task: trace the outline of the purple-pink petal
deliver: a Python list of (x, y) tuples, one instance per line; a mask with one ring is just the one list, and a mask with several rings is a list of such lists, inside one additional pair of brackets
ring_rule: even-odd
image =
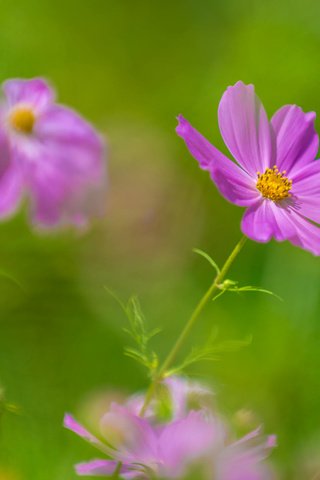
[(239, 164), (252, 176), (256, 176), (258, 171), (263, 172), (269, 167), (275, 165), (275, 143), (273, 133), (265, 111), (261, 102), (255, 93), (253, 85), (246, 85), (241, 81), (228, 88), (223, 95), (219, 105), (218, 114), (220, 130), (223, 138), (230, 151)]
[(113, 475), (113, 474), (116, 469), (118, 462), (111, 460), (94, 460), (92, 461), (79, 464), (75, 466), (77, 475), (86, 476), (88, 475), (97, 476), (101, 475), (105, 476), (109, 476)]
[[(68, 153), (73, 152), (73, 156), (65, 167), (68, 170), (71, 166), (78, 171), (99, 165), (99, 160), (103, 150), (103, 145), (102, 141), (91, 125), (87, 122), (73, 110), (59, 105), (52, 105), (41, 116), (35, 126), (34, 133), (37, 139), (48, 148), (61, 150), (63, 148), (68, 148)], [(73, 159), (74, 164), (70, 165)]]
[(195, 409), (203, 407), (208, 397), (212, 400), (213, 393), (211, 389), (200, 383), (190, 381), (189, 379), (177, 376), (172, 376), (165, 379), (164, 383), (167, 388), (170, 397), (172, 412), (172, 419), (180, 419), (186, 416), (190, 407), (190, 400), (192, 404), (196, 403)]
[(108, 441), (108, 428), (110, 432), (110, 440), (112, 437), (114, 428), (118, 429), (120, 441), (117, 445), (117, 459), (127, 463), (137, 462), (148, 465), (153, 464), (157, 456), (157, 439), (154, 431), (147, 420), (134, 414), (126, 407), (116, 404), (112, 404), (111, 408), (107, 414), (101, 420), (101, 430)]
[(291, 177), (293, 183), (292, 185), (291, 192), (293, 196), (306, 196), (310, 197), (316, 196), (320, 194), (320, 160), (314, 160), (314, 161), (306, 165), (299, 169), (297, 169)]
[(320, 255), (320, 228), (315, 225), (306, 219), (292, 208), (283, 209), (272, 206), (277, 227), (275, 231), (275, 238), (280, 241), (289, 240), (292, 244), (304, 249), (316, 255)]
[(291, 208), (301, 215), (319, 224), (320, 222), (320, 160), (315, 160), (304, 165), (299, 168), (295, 168), (291, 177), (293, 182), (291, 190), (291, 196), (287, 203), (289, 204)]
[[(94, 460), (93, 461), (81, 463), (75, 466), (76, 473), (81, 476), (113, 476), (118, 466), (118, 462), (111, 460)], [(120, 478), (126, 479), (141, 478), (145, 478), (139, 469), (134, 470), (130, 465), (122, 465), (119, 474)]]
[(92, 434), (78, 422), (75, 419), (72, 415), (66, 414), (64, 418), (64, 422), (63, 423), (64, 427), (70, 430), (100, 450), (108, 454), (112, 454), (112, 450), (110, 449)]
[(35, 144), (31, 151), (21, 149), (17, 149), (14, 159), (16, 163), (20, 163), (20, 169), (24, 170), (25, 187), (31, 200), (32, 217), (35, 224), (41, 227), (54, 227), (69, 224), (81, 225), (85, 226), (88, 218), (103, 215), (105, 208), (104, 202), (105, 192), (105, 172), (101, 153), (96, 154), (96, 149), (92, 153), (88, 150), (70, 146), (53, 148), (47, 148), (40, 144)]
[(274, 115), (271, 120), (272, 126), (276, 135), (277, 151), (277, 165), (280, 171), (286, 170), (290, 179), (295, 172), (305, 165), (313, 161), (317, 154), (319, 146), (319, 139), (314, 127), (315, 118), (316, 116), (314, 112), (305, 113), (301, 108), (295, 105), (286, 105), (279, 109)]
[(190, 123), (181, 116), (178, 116), (179, 123), (176, 131), (185, 141), (188, 148), (192, 156), (197, 160), (202, 168), (209, 171), (212, 178), (221, 193), (226, 199), (235, 204), (241, 206), (249, 206), (256, 202), (260, 195), (255, 186), (255, 180), (247, 173), (226, 157), (207, 140), (195, 129), (191, 125)]
[(13, 162), (10, 166), (0, 178), (0, 218), (5, 218), (15, 213), (21, 202), (23, 194), (23, 179), (22, 174), (20, 170)]
[(5, 82), (4, 81), (3, 88), (9, 107), (19, 104), (27, 105), (33, 107), (36, 113), (39, 114), (43, 112), (54, 100), (54, 92), (42, 78), (35, 78), (33, 79), (12, 79)]
[(289, 201), (281, 206), (269, 200), (262, 200), (261, 203), (253, 207), (248, 208), (243, 217), (241, 226), (243, 233), (253, 240), (260, 242), (268, 242), (272, 237), (279, 241), (283, 241), (288, 240), (294, 245), (309, 251), (315, 255), (320, 255), (320, 228), (309, 221), (296, 211), (294, 206), (290, 206), (290, 198)]
[(13, 157), (8, 139), (3, 129), (0, 129), (0, 218), (4, 218), (14, 213), (19, 205), (22, 197), (23, 189), (23, 176), (21, 171), (14, 158)]
[(205, 170), (211, 170), (213, 163), (218, 164), (230, 161), (226, 156), (215, 147), (204, 137), (196, 130), (192, 127), (190, 123), (181, 115), (177, 116), (178, 121), (178, 125), (176, 128), (176, 132), (180, 137), (184, 139), (191, 154), (198, 161), (201, 168)]
[(213, 480), (217, 478), (220, 480), (270, 480), (274, 479), (274, 475), (271, 472), (267, 465), (258, 463), (244, 457), (239, 459), (229, 460), (220, 470), (219, 477), (213, 476)]
[(292, 209), (299, 214), (304, 217), (310, 220), (319, 224), (320, 222), (320, 212), (319, 208), (320, 200), (319, 194), (317, 197), (311, 198), (302, 196), (293, 204)]
[(206, 420), (203, 416), (203, 412), (196, 412), (192, 411), (184, 418), (170, 423), (164, 427), (159, 439), (159, 444), (161, 463), (164, 476), (168, 475), (168, 477), (177, 478), (181, 476), (190, 464), (203, 458), (218, 439), (216, 438), (217, 432), (214, 427), (212, 421)]
[(274, 226), (275, 222), (271, 207), (272, 202), (266, 199), (262, 199), (256, 203), (252, 206), (247, 209), (242, 219), (241, 226), (242, 232), (248, 237), (255, 241), (265, 243), (269, 241), (273, 237), (274, 233)]
[(214, 463), (214, 471), (213, 478), (219, 478), (219, 480), (270, 480), (274, 478), (267, 464), (262, 462), (269, 456), (271, 451), (276, 445), (276, 436), (262, 436), (260, 428), (243, 437), (238, 441), (226, 447), (221, 453), (218, 459)]
[(11, 151), (10, 144), (4, 130), (0, 127), (0, 178), (7, 170), (12, 164)]

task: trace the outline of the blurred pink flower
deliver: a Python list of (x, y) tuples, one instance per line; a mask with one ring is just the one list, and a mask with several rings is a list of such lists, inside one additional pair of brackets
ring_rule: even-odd
[(76, 470), (79, 475), (99, 475), (112, 476), (118, 463), (122, 464), (120, 474), (121, 478), (151, 478), (155, 476), (167, 478), (181, 478), (186, 472), (188, 467), (204, 458), (214, 442), (216, 433), (211, 420), (206, 419), (202, 413), (192, 411), (184, 418), (158, 426), (154, 426), (146, 419), (133, 414), (127, 408), (114, 404), (110, 410), (101, 420), (101, 432), (107, 443), (102, 442), (92, 435), (69, 415), (65, 416), (64, 425), (108, 455), (113, 460), (97, 460), (77, 465)]
[(293, 244), (311, 252), (316, 255), (320, 255), (320, 229), (314, 223), (320, 224), (320, 161), (315, 160), (318, 150), (319, 140), (314, 128), (315, 112), (304, 113), (297, 105), (286, 105), (279, 109), (269, 122), (264, 107), (255, 93), (253, 85), (246, 85), (238, 81), (234, 86), (229, 87), (223, 95), (218, 110), (219, 125), (222, 136), (227, 146), (237, 163), (233, 162), (211, 144), (180, 115), (177, 133), (184, 139), (190, 152), (199, 163), (201, 168), (209, 171), (212, 179), (223, 196), (232, 203), (247, 209), (243, 217), (241, 226), (244, 234), (255, 241), (267, 243), (272, 237), (279, 241), (289, 240)]
[(121, 464), (120, 477), (148, 479), (155, 478), (182, 478), (187, 474), (189, 467), (198, 466), (204, 478), (210, 480), (270, 480), (274, 479), (271, 469), (264, 461), (276, 443), (274, 436), (263, 436), (259, 428), (236, 442), (232, 442), (226, 424), (206, 408), (198, 411), (186, 411), (181, 417), (165, 423), (158, 423), (154, 418), (142, 418), (126, 407), (114, 403), (109, 411), (102, 418), (100, 424), (100, 440), (89, 432), (70, 415), (65, 415), (64, 426), (83, 438), (106, 455), (109, 460), (98, 460), (82, 463), (76, 466), (76, 472), (80, 475), (112, 476), (120, 462)]
[(55, 103), (55, 96), (51, 87), (41, 77), (29, 80), (18, 79), (6, 81), (3, 86), (4, 98), (0, 107), (0, 118), (1, 122), (0, 141), (2, 152), (0, 170), (0, 217), (5, 217), (15, 212), (25, 194), (30, 198), (33, 222), (40, 227), (53, 227), (65, 224), (73, 224), (77, 226), (85, 226), (90, 217), (102, 215), (104, 211), (105, 171), (103, 142), (92, 126), (72, 110)]

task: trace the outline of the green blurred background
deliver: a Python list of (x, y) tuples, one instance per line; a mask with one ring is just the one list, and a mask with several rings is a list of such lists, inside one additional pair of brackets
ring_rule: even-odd
[[(177, 0), (173, 1), (121, 0), (9, 0), (0, 2), (0, 79), (44, 75), (56, 85), (60, 101), (69, 104), (91, 119), (107, 137), (110, 184), (107, 216), (84, 235), (65, 233), (38, 237), (27, 224), (25, 211), (0, 226), (0, 267), (20, 282), (22, 289), (6, 278), (0, 277), (0, 379), (8, 400), (21, 406), (21, 415), (2, 414), (0, 428), (0, 480), (60, 480), (76, 478), (72, 466), (77, 461), (97, 457), (96, 452), (61, 427), (64, 411), (78, 412), (88, 393), (106, 391), (132, 392), (146, 386), (147, 380), (142, 369), (123, 355), (123, 346), (128, 340), (122, 330), (127, 323), (121, 311), (103, 288), (105, 284), (125, 299), (132, 293), (138, 293), (150, 325), (164, 329), (153, 344), (163, 358), (191, 310), (211, 280), (212, 272), (206, 262), (191, 252), (194, 247), (203, 248), (221, 263), (240, 237), (239, 224), (243, 210), (224, 202), (205, 173), (201, 172), (174, 131), (177, 113), (183, 113), (195, 126), (225, 151), (218, 129), (216, 115), (218, 102), (226, 86), (240, 79), (254, 84), (269, 114), (285, 103), (296, 103), (306, 110), (320, 110), (320, 3), (316, 1)], [(242, 407), (253, 412), (268, 432), (277, 432), (279, 446), (272, 457), (282, 479), (311, 479), (320, 469), (320, 375), (319, 325), (320, 260), (287, 244), (260, 245), (249, 242), (232, 270), (232, 277), (244, 284), (259, 285), (277, 292), (285, 302), (259, 294), (227, 295), (207, 309), (194, 333), (193, 342), (201, 343), (212, 325), (218, 325), (221, 339), (253, 336), (252, 346), (235, 353), (226, 354), (220, 362), (198, 366), (192, 373), (204, 376), (215, 388), (220, 409), (231, 418)]]

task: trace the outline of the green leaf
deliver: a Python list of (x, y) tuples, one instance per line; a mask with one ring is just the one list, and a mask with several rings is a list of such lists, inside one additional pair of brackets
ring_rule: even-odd
[[(273, 296), (278, 299), (278, 300), (283, 301), (283, 299), (272, 291), (262, 288), (248, 285), (246, 286), (241, 286), (243, 287), (238, 286), (238, 282), (229, 279), (225, 279), (222, 284), (218, 285), (218, 287), (221, 291), (221, 293), (223, 293), (227, 291), (230, 292), (240, 293), (243, 292), (255, 292), (267, 294)], [(217, 296), (212, 299), (214, 300), (220, 296), (220, 294), (218, 294)]]
[(24, 288), (20, 282), (14, 277), (12, 275), (1, 269), (0, 272), (0, 276), (3, 277), (13, 283), (17, 286), (22, 290), (24, 290)]
[(226, 291), (228, 290), (224, 289), (222, 290), (216, 295), (212, 298), (213, 303), (215, 301), (225, 293), (226, 293)]
[(149, 343), (152, 338), (160, 332), (159, 327), (148, 331), (146, 327), (146, 321), (138, 299), (135, 295), (131, 296), (126, 304), (121, 301), (114, 292), (107, 288), (106, 289), (108, 292), (117, 302), (121, 307), (127, 318), (129, 323), (128, 327), (123, 328), (124, 332), (132, 339), (135, 345), (134, 347), (126, 347), (124, 351), (125, 355), (133, 359), (148, 369), (150, 377), (158, 366), (158, 358), (155, 352), (149, 348)]
[(182, 363), (174, 367), (167, 372), (165, 376), (168, 376), (179, 373), (194, 364), (199, 362), (206, 361), (216, 361), (220, 359), (222, 353), (237, 351), (238, 350), (249, 345), (252, 340), (251, 336), (246, 338), (242, 340), (230, 340), (224, 341), (220, 343), (216, 343), (218, 333), (218, 329), (214, 329), (211, 333), (208, 339), (203, 346), (199, 347), (193, 347), (188, 355)]
[(244, 292), (255, 292), (262, 293), (273, 296), (274, 297), (281, 301), (283, 301), (283, 299), (279, 296), (273, 292), (269, 290), (263, 288), (252, 286), (245, 286), (241, 287), (237, 287), (229, 288), (228, 291), (239, 293)]
[(216, 345), (215, 347), (215, 351), (216, 353), (220, 353), (231, 352), (236, 351), (244, 347), (246, 347), (252, 343), (252, 337), (251, 335), (242, 340), (227, 340)]
[(217, 264), (212, 258), (210, 255), (203, 251), (199, 249), (196, 248), (192, 251), (198, 254), (207, 260), (215, 270), (218, 275), (220, 273), (220, 269)]

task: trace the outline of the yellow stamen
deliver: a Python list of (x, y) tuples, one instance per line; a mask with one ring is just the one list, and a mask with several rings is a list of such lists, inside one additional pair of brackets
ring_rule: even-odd
[(27, 134), (31, 134), (33, 130), (34, 124), (36, 119), (34, 113), (31, 108), (25, 107), (20, 107), (13, 109), (9, 116), (9, 122), (12, 127), (17, 131), (21, 133)]
[(279, 201), (283, 199), (291, 196), (290, 191), (292, 187), (292, 180), (289, 180), (285, 175), (287, 171), (280, 172), (276, 166), (272, 168), (267, 168), (263, 174), (257, 172), (258, 179), (256, 185), (257, 188), (261, 193), (263, 197), (268, 198), (275, 202)]

